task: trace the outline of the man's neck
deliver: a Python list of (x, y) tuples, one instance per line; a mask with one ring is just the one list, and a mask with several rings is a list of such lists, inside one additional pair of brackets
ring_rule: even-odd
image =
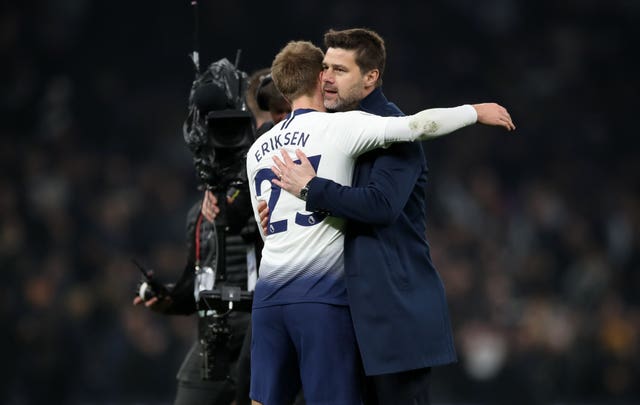
[(297, 98), (291, 102), (292, 110), (301, 109), (311, 109), (322, 112), (326, 111), (324, 106), (321, 92), (317, 92), (313, 96), (309, 96), (305, 95)]

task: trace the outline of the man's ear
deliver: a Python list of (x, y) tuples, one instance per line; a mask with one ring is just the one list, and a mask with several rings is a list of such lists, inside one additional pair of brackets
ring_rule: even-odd
[(366, 87), (376, 86), (376, 84), (379, 78), (380, 74), (379, 70), (377, 69), (373, 69), (369, 71), (364, 75), (365, 88)]

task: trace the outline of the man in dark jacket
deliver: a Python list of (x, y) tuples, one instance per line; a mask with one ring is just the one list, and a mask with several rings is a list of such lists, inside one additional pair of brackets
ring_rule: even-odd
[[(287, 176), (277, 184), (306, 200), (306, 210), (327, 212), (331, 215), (348, 219), (345, 237), (345, 269), (349, 302), (358, 344), (367, 378), (368, 404), (429, 404), (429, 379), (431, 367), (457, 361), (443, 284), (431, 260), (429, 244), (426, 239), (426, 216), (425, 189), (427, 178), (427, 165), (421, 145), (403, 143), (370, 152), (357, 159), (352, 188), (315, 176), (315, 172), (304, 158), (302, 165), (286, 165), (278, 174)], [(323, 63), (323, 93), (325, 106), (328, 110), (345, 111), (356, 109), (382, 116), (399, 116), (404, 114), (387, 100), (380, 89), (386, 56), (383, 39), (373, 31), (362, 29), (340, 30), (325, 33), (326, 54)]]

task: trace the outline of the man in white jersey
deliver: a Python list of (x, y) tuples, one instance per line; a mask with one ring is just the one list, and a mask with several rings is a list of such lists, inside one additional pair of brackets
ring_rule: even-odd
[(454, 108), (425, 110), (408, 117), (381, 117), (357, 111), (329, 114), (324, 113), (321, 89), (323, 51), (308, 42), (291, 42), (275, 57), (272, 67), (273, 80), (284, 96), (291, 101), (293, 111), (286, 119), (256, 140), (247, 154), (247, 170), (256, 222), (260, 222), (257, 208), (258, 200), (266, 200), (270, 212), (258, 280), (254, 293), (251, 398), (259, 404), (276, 405), (290, 402), (302, 383), (306, 404), (361, 404), (361, 379), (360, 362), (347, 302), (343, 258), (343, 219), (307, 212), (303, 201), (273, 185), (272, 159), (283, 149), (293, 156), (296, 149), (302, 150), (309, 158), (319, 175), (344, 184), (350, 184), (355, 158), (362, 153), (396, 142), (429, 139), (477, 122), (515, 129), (507, 111), (497, 104), (466, 105)]

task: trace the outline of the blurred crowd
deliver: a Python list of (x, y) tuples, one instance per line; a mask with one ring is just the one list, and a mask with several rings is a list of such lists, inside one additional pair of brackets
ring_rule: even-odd
[[(639, 79), (633, 39), (640, 38), (640, 5), (634, 1), (611, 0), (604, 9), (596, 0), (553, 2), (443, 0), (403, 7), (374, 0), (368, 13), (348, 2), (337, 3), (320, 19), (283, 28), (288, 14), (282, 18), (265, 52), (275, 53), (288, 39), (318, 40), (325, 29), (365, 26), (378, 30), (387, 42), (389, 57), (384, 87), (386, 95), (409, 114), (427, 106), (451, 106), (466, 102), (497, 101), (509, 108), (518, 129), (512, 134), (478, 126), (424, 145), (430, 168), (428, 234), (434, 258), (447, 290), (460, 362), (434, 371), (434, 403), (539, 404), (569, 403), (640, 404), (640, 154), (635, 127)], [(145, 3), (120, 9), (89, 0), (67, 0), (1, 6), (0, 23), (0, 263), (0, 352), (5, 363), (0, 372), (0, 404), (89, 404), (170, 403), (175, 388), (174, 375), (195, 334), (194, 318), (160, 316), (130, 305), (139, 274), (130, 259), (135, 258), (154, 268), (161, 279), (173, 282), (185, 265), (185, 219), (188, 208), (200, 197), (191, 160), (181, 132), (192, 73), (186, 59), (191, 29), (187, 4), (158, 6), (156, 21), (145, 20)], [(223, 10), (238, 19), (255, 9), (255, 5), (225, 5)], [(246, 59), (247, 71), (270, 64), (270, 57)], [(131, 36), (141, 23), (156, 34), (141, 34), (149, 49)], [(183, 17), (168, 33), (163, 17), (179, 11)], [(256, 39), (249, 31), (245, 37), (233, 37), (236, 48)], [(287, 11), (304, 16), (324, 8), (309, 4), (310, 9)], [(208, 44), (212, 59), (234, 55), (215, 53)], [(204, 8), (202, 19), (214, 18), (214, 13)]]

